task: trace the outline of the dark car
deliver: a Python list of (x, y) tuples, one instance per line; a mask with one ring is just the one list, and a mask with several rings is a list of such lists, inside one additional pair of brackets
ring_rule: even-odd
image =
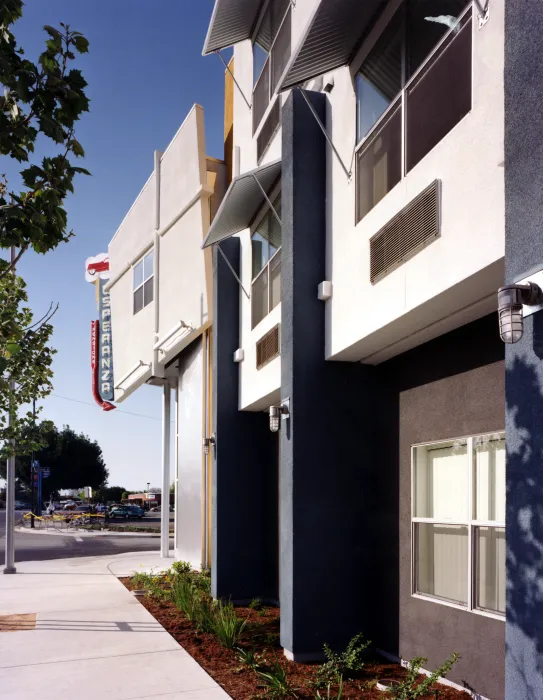
[(136, 505), (127, 505), (122, 507), (124, 508), (124, 509), (129, 511), (131, 516), (140, 519), (144, 517), (145, 513), (144, 509)]
[(126, 507), (122, 506), (115, 506), (110, 509), (108, 515), (109, 518), (122, 518), (127, 519), (132, 515), (130, 511)]

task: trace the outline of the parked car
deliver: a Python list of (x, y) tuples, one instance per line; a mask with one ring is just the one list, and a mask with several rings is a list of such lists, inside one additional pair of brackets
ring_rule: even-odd
[(78, 507), (78, 506), (79, 505), (72, 501), (69, 501), (65, 503), (63, 507), (63, 510), (73, 511), (74, 510)]
[(110, 518), (122, 518), (127, 519), (131, 516), (131, 512), (126, 507), (122, 506), (115, 506), (110, 509), (108, 514)]
[(135, 505), (127, 505), (123, 507), (130, 512), (132, 517), (136, 517), (140, 519), (144, 517), (145, 513), (144, 509), (139, 506)]
[(15, 504), (15, 510), (30, 510), (31, 508), (30, 504), (26, 502), (22, 501), (17, 501), (16, 499)]

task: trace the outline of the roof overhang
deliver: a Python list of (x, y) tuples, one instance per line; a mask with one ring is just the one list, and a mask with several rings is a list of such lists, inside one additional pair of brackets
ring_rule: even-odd
[(249, 227), (266, 200), (262, 190), (269, 196), (271, 190), (281, 175), (281, 161), (277, 160), (235, 177), (232, 181), (213, 220), (212, 224), (202, 246), (204, 248), (220, 242)]
[(288, 63), (279, 85), (280, 90), (289, 89), (306, 81), (349, 64), (352, 60), (362, 40), (366, 34), (377, 12), (384, 4), (382, 0), (320, 0), (313, 13)]
[(215, 0), (215, 3), (206, 38), (203, 50), (203, 55), (207, 55), (250, 38), (256, 23), (262, 3), (260, 0)]

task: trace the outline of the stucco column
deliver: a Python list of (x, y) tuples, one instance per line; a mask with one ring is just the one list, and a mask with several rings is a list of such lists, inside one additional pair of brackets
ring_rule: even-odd
[[(382, 545), (372, 523), (372, 509), (377, 497), (372, 482), (372, 470), (378, 468), (372, 456), (377, 445), (373, 419), (375, 412), (374, 368), (355, 363), (325, 362), (325, 304), (317, 299), (318, 284), (326, 279), (326, 237), (327, 159), (325, 139), (302, 95), (295, 90), (286, 101), (282, 115), (282, 269), (281, 390), (283, 399), (290, 398), (290, 420), (282, 422), (280, 442), (281, 558), (280, 598), (281, 604), (281, 643), (288, 656), (303, 660), (322, 656), (323, 643), (340, 648), (357, 632), (371, 636), (372, 585), (376, 578), (371, 566), (373, 549)], [(322, 121), (326, 122), (326, 98), (324, 94), (309, 92), (308, 96)], [(352, 308), (352, 314), (363, 313), (361, 309)]]
[[(212, 356), (213, 364), (213, 430), (216, 442), (213, 452), (212, 500), (212, 593), (214, 597), (246, 602), (256, 597), (266, 600), (277, 600), (278, 562), (277, 436), (269, 431), (267, 413), (239, 411), (239, 365), (234, 362), (233, 354), (240, 344), (240, 286), (219, 252), (214, 250), (214, 324)], [(219, 244), (238, 275), (240, 264), (240, 240), (230, 239)]]
[[(507, 451), (506, 556), (507, 578), (506, 628), (506, 700), (524, 700), (543, 697), (543, 389), (543, 312), (525, 319), (524, 336), (520, 342), (506, 347), (506, 439)], [(543, 114), (541, 108), (543, 93), (543, 63), (541, 59), (541, 45), (543, 34), (543, 10), (541, 3), (506, 0), (505, 5), (505, 61), (504, 72), (505, 108), (505, 236), (506, 282), (513, 282), (543, 267)]]

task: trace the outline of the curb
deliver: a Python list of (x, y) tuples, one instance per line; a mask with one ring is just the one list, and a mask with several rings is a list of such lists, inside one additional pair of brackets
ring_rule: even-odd
[[(68, 531), (49, 529), (33, 529), (19, 526), (15, 526), (15, 531), (20, 533), (27, 534), (50, 536), (77, 537), (83, 538), (106, 537), (128, 537), (151, 538), (160, 538), (160, 533), (155, 534), (151, 533), (123, 532), (117, 532), (113, 531), (107, 532), (98, 531), (94, 532), (90, 532), (83, 530)], [(173, 533), (170, 533), (170, 539), (173, 539)]]

